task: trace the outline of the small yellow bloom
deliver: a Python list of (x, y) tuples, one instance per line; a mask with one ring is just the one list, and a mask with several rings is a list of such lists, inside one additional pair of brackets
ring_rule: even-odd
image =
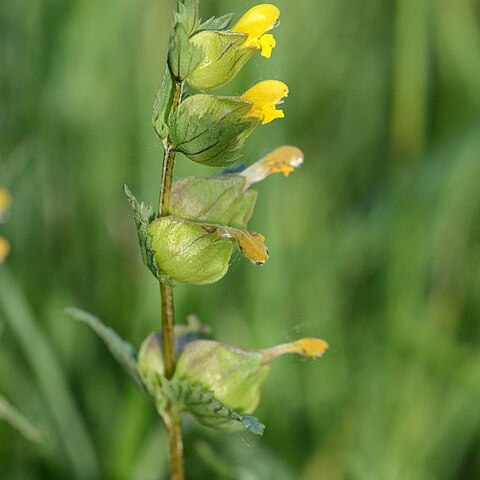
[(282, 82), (275, 80), (266, 80), (256, 84), (248, 90), (242, 95), (242, 99), (252, 103), (252, 108), (247, 115), (252, 116), (262, 119), (262, 124), (266, 124), (278, 118), (284, 118), (284, 111), (276, 109), (276, 105), (281, 104), (288, 95), (289, 91), (287, 85)]
[(264, 357), (264, 364), (279, 356), (291, 353), (310, 358), (318, 358), (322, 356), (329, 347), (328, 343), (321, 339), (315, 338), (304, 338), (293, 342), (281, 344), (271, 348), (265, 349), (261, 351)]
[(270, 58), (272, 50), (276, 45), (275, 39), (272, 34), (267, 34), (268, 31), (275, 27), (281, 12), (276, 6), (269, 4), (261, 4), (253, 7), (245, 13), (232, 29), (234, 32), (248, 34), (248, 36), (243, 46), (248, 48), (261, 49), (261, 55), (266, 58)]
[(265, 237), (257, 232), (251, 232), (234, 228), (218, 226), (220, 227), (216, 227), (218, 233), (221, 238), (234, 238), (237, 242), (239, 249), (247, 259), (258, 266), (263, 266), (269, 258), (269, 251), (265, 244)]
[(248, 189), (250, 185), (261, 181), (273, 173), (282, 173), (287, 176), (303, 163), (304, 156), (302, 151), (299, 148), (292, 146), (285, 145), (277, 148), (258, 161), (239, 173), (239, 174), (245, 178), (245, 185), (244, 190)]
[(10, 251), (10, 245), (8, 241), (8, 240), (1, 236), (0, 237), (0, 264), (4, 262)]
[(4, 188), (0, 187), (0, 221), (5, 217), (8, 210), (11, 204), (12, 200), (11, 196), (9, 192), (9, 191)]
[(265, 264), (269, 257), (269, 252), (265, 244), (265, 237), (259, 233), (255, 232), (247, 232), (240, 230), (236, 230), (234, 235), (238, 243), (239, 248), (241, 251), (250, 261), (258, 266), (261, 266)]

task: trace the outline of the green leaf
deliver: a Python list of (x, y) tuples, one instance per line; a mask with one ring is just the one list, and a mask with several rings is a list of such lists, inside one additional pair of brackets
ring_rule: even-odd
[(85, 323), (99, 336), (108, 348), (112, 355), (130, 376), (139, 390), (148, 396), (148, 393), (145, 389), (137, 368), (136, 352), (132, 345), (125, 341), (112, 329), (103, 324), (98, 318), (89, 313), (77, 308), (69, 308), (65, 311), (74, 319)]
[(184, 409), (190, 413), (201, 423), (207, 426), (218, 429), (237, 430), (242, 427), (260, 436), (263, 434), (265, 427), (255, 416), (243, 414), (237, 412), (217, 399), (211, 391), (199, 384), (192, 384), (187, 381), (182, 381), (183, 393), (182, 398)]
[(246, 116), (251, 108), (250, 102), (245, 101), (238, 97), (223, 97), (203, 94), (199, 94), (190, 97), (183, 101), (171, 118), (170, 136), (175, 150), (182, 153), (195, 162), (210, 166), (228, 166), (241, 156), (240, 149), (248, 136), (258, 123), (258, 119)]
[(246, 230), (247, 224), (253, 213), (257, 196), (257, 192), (253, 190), (244, 191), (245, 181), (244, 177), (237, 175), (217, 175), (210, 177), (186, 177), (174, 182), (172, 186), (170, 201), (170, 210), (171, 214), (188, 220), (206, 223), (226, 225)]
[[(39, 389), (43, 397), (57, 437), (63, 447), (71, 465), (71, 477), (79, 480), (100, 478), (100, 470), (92, 439), (66, 379), (66, 373), (61, 369), (62, 364), (55, 354), (55, 350), (49, 343), (50, 339), (46, 334), (33, 314), (20, 286), (14, 276), (10, 274), (7, 264), (0, 267), (0, 310), (5, 321), (25, 359), (33, 373), (35, 386)], [(81, 458), (77, 453), (82, 452)]]
[(220, 31), (228, 28), (235, 13), (229, 13), (223, 15), (219, 17), (212, 17), (204, 22), (198, 27), (197, 31), (211, 30)]
[(170, 113), (175, 86), (174, 81), (167, 65), (163, 80), (155, 98), (153, 107), (152, 122), (155, 130), (162, 140), (166, 139), (168, 135), (168, 118)]
[(42, 433), (28, 420), (12, 405), (7, 401), (4, 397), (0, 396), (0, 418), (6, 422), (20, 433), (27, 439), (33, 442), (38, 443), (42, 441)]
[(162, 279), (161, 275), (157, 267), (154, 256), (153, 244), (151, 236), (149, 232), (149, 225), (154, 216), (153, 209), (150, 205), (138, 202), (126, 185), (124, 185), (124, 190), (133, 213), (135, 223), (143, 262), (157, 279)]

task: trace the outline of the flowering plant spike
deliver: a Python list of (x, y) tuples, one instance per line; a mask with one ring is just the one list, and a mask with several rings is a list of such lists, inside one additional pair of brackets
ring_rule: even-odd
[[(227, 274), (233, 253), (237, 250), (255, 266), (264, 265), (270, 256), (264, 235), (249, 229), (248, 224), (254, 213), (258, 193), (250, 187), (274, 173), (290, 174), (303, 163), (303, 152), (295, 146), (282, 145), (255, 162), (246, 161), (250, 165), (231, 168), (232, 164), (241, 157), (243, 148), (253, 130), (286, 116), (279, 106), (289, 94), (288, 86), (280, 80), (264, 80), (233, 96), (215, 94), (208, 91), (230, 82), (257, 51), (268, 59), (277, 43), (271, 32), (278, 24), (280, 10), (272, 4), (261, 4), (252, 7), (232, 25), (233, 14), (200, 21), (198, 0), (177, 0), (175, 9), (166, 70), (154, 103), (152, 119), (154, 129), (163, 144), (164, 152), (158, 208), (138, 201), (125, 185), (124, 190), (132, 210), (143, 262), (159, 283), (161, 298), (161, 331), (150, 334), (137, 350), (91, 314), (73, 308), (68, 313), (90, 326), (100, 337), (143, 394), (151, 400), (166, 427), (168, 438), (171, 479), (185, 480), (181, 423), (182, 414), (189, 413), (203, 425), (224, 430), (247, 429), (260, 436), (266, 427), (252, 414), (261, 400), (261, 393), (269, 374), (272, 360), (281, 355), (291, 353), (310, 358), (319, 358), (329, 346), (321, 339), (307, 338), (261, 350), (231, 345), (206, 337), (206, 329), (196, 321), (185, 326), (175, 325), (173, 292), (177, 284), (203, 285), (217, 282)], [(173, 179), (174, 164), (178, 154), (183, 154), (182, 162), (192, 161), (207, 167), (229, 167), (223, 172), (208, 176)]]

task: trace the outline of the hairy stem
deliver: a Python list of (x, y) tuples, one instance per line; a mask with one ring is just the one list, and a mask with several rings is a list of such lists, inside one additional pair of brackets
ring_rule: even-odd
[[(163, 357), (166, 379), (172, 378), (175, 370), (175, 362), (174, 307), (173, 288), (160, 282), (163, 347)], [(168, 438), (171, 480), (185, 480), (183, 452), (183, 444), (181, 432), (181, 419), (173, 404), (169, 403), (163, 416)], [(160, 189), (158, 210), (159, 216), (167, 216), (169, 212), (170, 196), (176, 152), (172, 148), (171, 140), (167, 138), (164, 145), (165, 149)], [(177, 109), (181, 99), (183, 83), (176, 81), (172, 104), (171, 113)]]

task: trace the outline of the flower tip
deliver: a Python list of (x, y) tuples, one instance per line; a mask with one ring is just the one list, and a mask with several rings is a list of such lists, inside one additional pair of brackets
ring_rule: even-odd
[(258, 266), (263, 266), (269, 258), (269, 251), (265, 244), (265, 237), (257, 232), (245, 232), (238, 230), (235, 235), (240, 251), (253, 263)]
[(289, 92), (288, 86), (283, 82), (276, 80), (264, 80), (253, 86), (242, 95), (242, 98), (252, 104), (252, 108), (248, 114), (250, 116), (259, 118), (262, 122), (262, 124), (266, 124), (278, 118), (284, 118), (284, 114), (283, 110), (277, 110), (276, 105), (283, 103)]
[(241, 33), (246, 33), (252, 36), (256, 36), (258, 38), (268, 31), (275, 27), (277, 25), (280, 14), (279, 8), (272, 4), (258, 4), (246, 11), (233, 28), (233, 31)]
[(291, 353), (310, 358), (318, 358), (322, 356), (329, 347), (328, 343), (321, 339), (315, 338), (305, 338), (289, 343), (283, 344), (267, 349), (261, 351), (264, 357), (264, 364), (279, 356)]
[(299, 354), (299, 355), (311, 358), (318, 358), (322, 356), (329, 347), (328, 343), (321, 339), (313, 338), (305, 338), (290, 344), (291, 352)]
[(269, 4), (260, 4), (253, 7), (246, 12), (235, 25), (232, 30), (235, 32), (247, 34), (248, 36), (243, 46), (247, 48), (261, 49), (261, 55), (266, 58), (270, 58), (272, 49), (277, 45), (273, 35), (265, 33), (277, 26), (280, 14), (280, 10), (275, 5)]
[(268, 176), (275, 173), (281, 173), (286, 177), (303, 163), (304, 156), (302, 151), (298, 148), (293, 146), (284, 145), (272, 151), (263, 158), (241, 172), (239, 174), (245, 178), (245, 188), (248, 188), (252, 184), (259, 182)]

